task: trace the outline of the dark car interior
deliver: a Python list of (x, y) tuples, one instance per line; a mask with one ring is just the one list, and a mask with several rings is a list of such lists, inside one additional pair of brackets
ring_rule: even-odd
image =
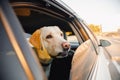
[[(71, 35), (75, 35), (71, 28), (66, 19), (59, 18), (57, 15), (57, 17), (52, 14), (48, 14), (48, 12), (46, 15), (46, 12), (43, 12), (39, 10), (28, 7), (24, 8), (20, 7), (14, 7), (14, 10), (24, 30), (24, 32), (28, 34), (32, 34), (35, 30), (40, 28), (44, 26), (59, 26), (59, 28), (63, 31), (65, 39), (67, 39), (67, 36)], [(69, 56), (65, 58), (59, 59), (54, 59), (52, 63), (50, 75), (49, 80), (69, 80), (69, 75), (71, 66), (71, 62), (74, 52), (75, 49), (79, 46), (77, 42), (77, 45), (74, 44), (73, 47), (71, 44), (71, 50), (73, 51), (71, 51)], [(68, 35), (65, 33), (67, 32), (71, 33)]]
[(25, 8), (19, 8), (21, 9), (17, 8), (17, 10), (15, 7), (15, 12), (16, 12), (19, 19), (22, 25), (24, 30), (25, 30), (26, 33), (28, 33), (32, 34), (35, 30), (40, 28), (44, 26), (54, 26), (54, 25), (58, 26), (63, 30), (67, 32), (68, 31), (72, 31), (72, 30), (69, 26), (67, 22), (62, 20), (63, 19), (58, 18), (54, 16), (43, 13), (41, 13), (38, 11), (33, 9)]

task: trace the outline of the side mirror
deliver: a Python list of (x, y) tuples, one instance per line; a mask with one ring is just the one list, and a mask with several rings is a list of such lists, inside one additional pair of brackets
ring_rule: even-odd
[(110, 42), (106, 40), (100, 39), (100, 45), (98, 46), (106, 47), (111, 45), (111, 43)]

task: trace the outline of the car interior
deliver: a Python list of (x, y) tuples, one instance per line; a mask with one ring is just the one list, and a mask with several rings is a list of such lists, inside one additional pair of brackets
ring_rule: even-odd
[(15, 7), (14, 10), (22, 26), (25, 33), (25, 35), (27, 35), (26, 39), (27, 37), (28, 39), (30, 35), (36, 30), (44, 26), (57, 26), (62, 30), (64, 34), (64, 38), (67, 40), (69, 37), (74, 36), (76, 41), (73, 42), (73, 40), (69, 40), (71, 44), (71, 49), (72, 51), (69, 56), (61, 59), (54, 59), (52, 63), (50, 75), (49, 80), (67, 80), (69, 79), (69, 75), (71, 66), (71, 62), (74, 52), (79, 45), (79, 44), (75, 35), (73, 31), (68, 23), (68, 21), (64, 19), (57, 17), (52, 14), (49, 14), (45, 12), (35, 9), (28, 7), (24, 8), (20, 7)]

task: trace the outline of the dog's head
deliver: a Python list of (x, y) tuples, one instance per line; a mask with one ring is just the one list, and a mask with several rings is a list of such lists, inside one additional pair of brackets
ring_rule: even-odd
[(65, 40), (63, 36), (63, 32), (56, 26), (51, 27), (51, 26), (49, 27), (44, 27), (40, 29), (35, 31), (31, 37), (30, 39), (30, 43), (35, 47), (38, 53), (39, 58), (41, 59), (39, 60), (45, 60), (45, 58), (47, 62), (49, 59), (50, 61), (51, 57), (60, 58), (66, 57), (68, 54), (68, 52), (70, 48), (70, 43)]

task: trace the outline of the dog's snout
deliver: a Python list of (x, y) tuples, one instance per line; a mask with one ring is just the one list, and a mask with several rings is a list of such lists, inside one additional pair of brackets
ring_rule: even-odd
[(68, 50), (70, 47), (70, 43), (66, 42), (63, 42), (62, 45), (63, 49)]

